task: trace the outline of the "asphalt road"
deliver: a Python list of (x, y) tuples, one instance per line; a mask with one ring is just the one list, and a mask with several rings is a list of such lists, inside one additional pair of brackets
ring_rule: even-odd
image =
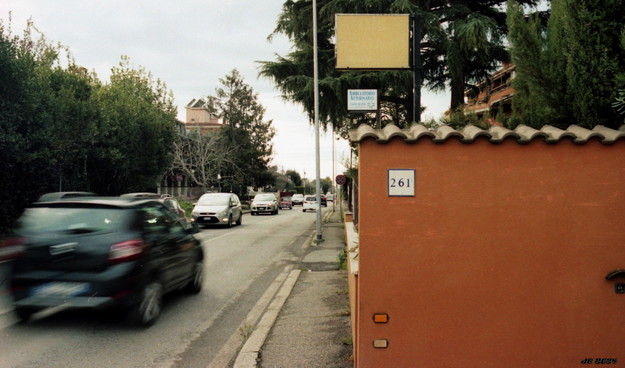
[[(231, 364), (239, 347), (262, 312), (264, 303), (270, 302), (270, 291), (287, 272), (298, 265), (306, 250), (305, 246), (315, 225), (316, 216), (313, 212), (302, 213), (300, 206), (291, 211), (283, 209), (278, 216), (263, 215), (259, 216), (244, 215), (242, 227), (203, 229), (197, 236), (202, 239), (207, 257), (204, 288), (198, 296), (178, 293), (166, 298), (162, 316), (154, 326), (144, 329), (128, 325), (122, 317), (115, 313), (61, 310), (44, 311), (27, 323), (16, 323), (11, 313), (5, 287), (0, 283), (0, 368), (43, 367), (225, 367)], [(0, 282), (9, 264), (0, 265)]]

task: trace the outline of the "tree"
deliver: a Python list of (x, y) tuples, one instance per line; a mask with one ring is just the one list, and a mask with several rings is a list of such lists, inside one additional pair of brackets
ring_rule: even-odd
[[(320, 110), (319, 115), (322, 124), (332, 123), (338, 133), (345, 136), (348, 129), (359, 123), (374, 124), (375, 118), (369, 115), (350, 115), (346, 110), (346, 89), (351, 88), (376, 88), (380, 90), (383, 125), (389, 121), (404, 127), (412, 115), (412, 77), (410, 72), (400, 71), (365, 72), (337, 72), (334, 68), (334, 14), (339, 13), (423, 13), (424, 36), (421, 41), (425, 83), (429, 87), (434, 89), (451, 88), (450, 108), (455, 109), (463, 103), (465, 89), (480, 81), (498, 66), (498, 62), (507, 60), (508, 56), (503, 44), (503, 36), (505, 32), (505, 16), (500, 7), (506, 0), (483, 0), (479, 1), (457, 0), (436, 1), (396, 0), (363, 1), (343, 0), (319, 0), (318, 25)], [(285, 57), (280, 56), (273, 62), (261, 62), (260, 75), (272, 78), (287, 100), (301, 103), (309, 115), (313, 115), (311, 8), (311, 0), (287, 0), (284, 4), (274, 34), (285, 34), (293, 44), (293, 51)], [(536, 0), (521, 0), (525, 4), (536, 4)]]
[[(88, 190), (88, 183), (85, 174), (86, 149), (92, 130), (96, 110), (89, 101), (97, 84), (92, 75), (74, 64), (70, 53), (64, 46), (51, 44), (42, 34), (35, 40), (34, 35), (37, 31), (33, 24), (29, 22), (22, 38), (14, 35), (0, 22), (0, 170), (9, 178), (0, 182), (0, 199), (3, 204), (0, 208), (0, 233), (7, 231), (26, 205), (45, 192), (70, 188), (74, 190)], [(67, 67), (61, 67), (61, 55), (67, 56)]]
[(75, 190), (93, 191), (100, 194), (113, 194), (154, 189), (158, 180), (170, 166), (172, 142), (177, 122), (173, 100), (164, 83), (155, 80), (144, 69), (130, 70), (128, 59), (124, 57), (119, 67), (113, 69), (110, 83), (104, 86), (94, 74), (75, 64), (68, 47), (49, 42), (30, 21), (21, 37), (13, 36), (8, 28), (0, 21), (0, 169), (8, 179), (0, 181), (0, 234), (8, 231), (25, 207), (45, 192)]
[(227, 168), (221, 175), (226, 178), (226, 184), (240, 188), (247, 186), (264, 186), (273, 182), (273, 178), (268, 169), (268, 165), (272, 157), (273, 149), (272, 140), (275, 134), (275, 130), (272, 126), (272, 121), (264, 121), (264, 115), (265, 109), (258, 100), (258, 96), (250, 86), (246, 84), (238, 71), (234, 69), (230, 74), (220, 80), (222, 86), (216, 89), (216, 96), (207, 96), (207, 106), (210, 112), (221, 118), (224, 122), (224, 126), (221, 131), (221, 139), (233, 148), (233, 163), (237, 169)]
[(549, 124), (564, 128), (572, 124), (590, 128), (600, 124), (616, 128), (622, 123), (612, 106), (620, 89), (625, 88), (625, 48), (623, 44), (623, 33), (625, 29), (625, 20), (621, 15), (625, 8), (625, 0), (593, 1), (554, 0), (546, 30), (541, 28), (536, 17), (525, 18), (522, 7), (512, 0), (508, 4), (508, 22), (510, 29), (511, 54), (517, 68), (517, 75), (512, 85), (515, 89), (513, 125), (521, 123), (536, 127)]
[(568, 53), (565, 54), (567, 63), (566, 73), (568, 96), (572, 102), (572, 115), (578, 119), (581, 126), (590, 127), (597, 125), (604, 125), (617, 128), (620, 124), (620, 120), (610, 105), (616, 97), (618, 89), (625, 87), (624, 80), (618, 81), (618, 76), (622, 74), (625, 69), (625, 51), (620, 45), (621, 34), (625, 29), (625, 0), (586, 0), (582, 1), (562, 0), (555, 0), (554, 3), (563, 1), (564, 25)]
[(292, 180), (293, 185), (297, 187), (302, 186), (302, 179), (300, 175), (297, 171), (293, 170), (288, 170), (287, 169), (286, 174), (291, 182)]
[[(328, 192), (329, 192), (331, 187), (332, 187), (333, 183), (332, 179), (329, 177), (325, 177), (327, 178), (321, 178), (320, 181), (321, 194), (323, 195)], [(316, 188), (316, 180), (313, 180), (312, 183), (314, 188)]]
[(174, 141), (173, 160), (173, 171), (181, 170), (191, 182), (201, 187), (205, 190), (210, 187), (217, 187), (221, 185), (221, 180), (228, 181), (230, 178), (221, 175), (230, 172), (241, 174), (233, 159), (235, 155), (235, 148), (229, 145), (225, 145), (223, 140), (220, 139), (219, 135), (210, 133), (203, 135), (194, 132), (187, 135), (178, 135)]
[[(511, 52), (511, 56), (516, 68), (517, 73), (511, 84), (515, 90), (512, 124), (510, 127), (518, 124), (517, 120), (522, 112), (525, 124), (532, 126), (540, 126), (554, 117), (554, 112), (548, 107), (554, 105), (552, 98), (558, 95), (563, 96), (564, 92), (562, 85), (554, 85), (548, 78), (553, 75), (545, 66), (545, 60), (547, 56), (544, 51), (545, 38), (545, 31), (540, 19), (534, 16), (526, 17), (522, 6), (511, 0), (507, 7), (507, 13), (509, 29), (509, 37), (513, 45)], [(551, 93), (554, 88), (560, 93)], [(557, 15), (552, 15), (551, 19), (555, 19)]]
[(101, 194), (119, 194), (124, 192), (145, 191), (153, 191), (162, 175), (171, 167), (173, 141), (177, 122), (176, 111), (171, 95), (162, 81), (153, 79), (152, 75), (141, 68), (135, 70), (130, 67), (128, 57), (123, 57), (118, 67), (113, 68), (109, 83), (98, 90), (95, 99), (100, 108), (100, 118), (94, 145), (89, 160), (89, 175), (92, 189)]

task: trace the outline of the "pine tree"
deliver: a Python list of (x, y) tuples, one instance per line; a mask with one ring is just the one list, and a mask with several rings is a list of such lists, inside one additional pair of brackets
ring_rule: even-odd
[(510, 31), (511, 54), (517, 68), (517, 74), (513, 85), (516, 91), (513, 103), (515, 116), (513, 121), (536, 127), (548, 124), (564, 128), (572, 124), (590, 128), (600, 124), (615, 128), (621, 124), (613, 105), (619, 89), (625, 87), (624, 71), (625, 67), (625, 49), (622, 43), (625, 21), (622, 15), (625, 11), (625, 0), (600, 1), (596, 0), (552, 0), (551, 14), (545, 36), (533, 17), (525, 20), (521, 8), (515, 0), (508, 2), (508, 23)]

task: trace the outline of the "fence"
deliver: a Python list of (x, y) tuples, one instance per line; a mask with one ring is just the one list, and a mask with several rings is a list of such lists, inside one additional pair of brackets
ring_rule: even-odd
[(177, 198), (184, 199), (196, 199), (208, 191), (200, 187), (180, 186), (161, 186), (157, 188), (159, 194), (169, 194)]

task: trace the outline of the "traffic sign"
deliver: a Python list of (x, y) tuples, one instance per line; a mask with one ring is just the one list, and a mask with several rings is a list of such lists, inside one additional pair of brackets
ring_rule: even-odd
[(344, 185), (347, 181), (347, 179), (345, 175), (340, 174), (338, 175), (337, 175), (335, 179), (336, 183), (336, 184), (340, 185)]

